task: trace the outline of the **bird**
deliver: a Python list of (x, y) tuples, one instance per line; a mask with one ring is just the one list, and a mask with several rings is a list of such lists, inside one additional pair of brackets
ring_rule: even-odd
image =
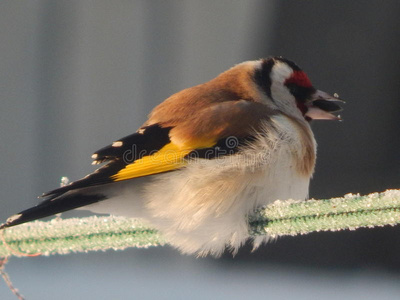
[(340, 99), (314, 87), (306, 73), (294, 62), (279, 56), (239, 63), (208, 82), (185, 89), (169, 97), (150, 112), (147, 120), (135, 133), (117, 140), (92, 154), (93, 164), (102, 164), (97, 170), (81, 179), (43, 194), (39, 204), (10, 217), (0, 227), (2, 229), (74, 209), (88, 210), (97, 213), (123, 216), (141, 219), (161, 232), (169, 244), (186, 254), (219, 256), (227, 250), (235, 254), (248, 239), (253, 242), (254, 248), (269, 240), (269, 236), (250, 237), (248, 218), (258, 208), (280, 199), (306, 200), (309, 193), (309, 184), (314, 172), (316, 157), (316, 143), (310, 124), (312, 120), (342, 120), (336, 113), (341, 110)]

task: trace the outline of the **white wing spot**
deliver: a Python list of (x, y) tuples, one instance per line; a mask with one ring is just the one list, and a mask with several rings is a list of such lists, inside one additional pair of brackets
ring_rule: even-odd
[(144, 133), (146, 129), (144, 128), (140, 128), (140, 130), (139, 128), (137, 132), (140, 134), (144, 134)]
[(90, 157), (93, 159), (97, 159), (98, 155), (99, 154), (94, 154)]
[(12, 216), (7, 219), (6, 223), (11, 223), (19, 219), (22, 215), (23, 214), (16, 214)]
[(112, 147), (120, 147), (124, 144), (123, 143), (122, 141), (115, 141), (117, 142), (113, 142)]

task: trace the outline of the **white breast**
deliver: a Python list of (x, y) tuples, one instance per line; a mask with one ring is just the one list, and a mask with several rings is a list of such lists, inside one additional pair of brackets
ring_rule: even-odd
[(296, 171), (296, 160), (302, 152), (302, 144), (296, 126), (284, 116), (275, 116), (270, 123), (265, 125), (265, 130), (251, 147), (247, 147), (241, 154), (210, 160), (201, 159), (193, 162), (183, 169), (177, 172), (154, 176), (154, 181), (146, 186), (147, 207), (150, 211), (152, 216), (151, 222), (166, 234), (172, 243), (184, 252), (219, 255), (228, 244), (235, 250), (245, 241), (248, 236), (247, 216), (258, 206), (270, 203), (276, 200), (297, 199), (303, 200), (307, 197), (310, 177), (302, 175)]

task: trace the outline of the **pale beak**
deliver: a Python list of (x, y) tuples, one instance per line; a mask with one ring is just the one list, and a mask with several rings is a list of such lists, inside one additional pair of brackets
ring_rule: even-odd
[(322, 91), (318, 90), (311, 97), (310, 101), (306, 102), (306, 105), (308, 109), (305, 115), (311, 119), (337, 120), (341, 120), (340, 116), (337, 116), (331, 113), (333, 112), (337, 112), (342, 110), (342, 108), (334, 102), (340, 102), (344, 103), (344, 101), (335, 96), (330, 95)]

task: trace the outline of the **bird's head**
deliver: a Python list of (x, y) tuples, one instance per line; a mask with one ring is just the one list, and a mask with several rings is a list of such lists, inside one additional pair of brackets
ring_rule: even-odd
[(263, 59), (259, 61), (255, 65), (254, 75), (253, 75), (255, 83), (266, 97), (263, 97), (262, 102), (273, 109), (277, 109), (288, 115), (300, 118), (304, 117), (308, 122), (315, 119), (338, 120), (341, 118), (331, 113), (340, 111), (341, 107), (334, 102), (342, 100), (314, 88), (306, 73), (299, 68), (295, 63), (281, 57), (272, 57), (274, 58)]

